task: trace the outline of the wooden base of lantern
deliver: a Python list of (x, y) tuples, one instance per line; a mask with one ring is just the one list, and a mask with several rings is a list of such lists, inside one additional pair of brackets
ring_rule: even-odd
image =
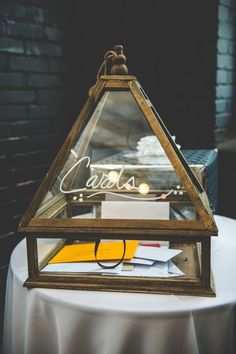
[(51, 285), (47, 280), (32, 280), (28, 279), (24, 284), (25, 287), (29, 288), (46, 288), (61, 289), (76, 290), (99, 291), (103, 291), (129, 293), (144, 293), (155, 294), (178, 295), (191, 296), (212, 297), (216, 296), (215, 292), (212, 287), (208, 287), (208, 288), (200, 286), (196, 287), (197, 286), (178, 286), (166, 285), (158, 284), (155, 288), (147, 286), (146, 284), (142, 286), (139, 281), (139, 285), (135, 287), (133, 285), (129, 287), (125, 283), (125, 288), (121, 288), (121, 283), (118, 287), (110, 281), (106, 283), (93, 284), (80, 281), (81, 282), (76, 281), (76, 283), (72, 278), (65, 283), (64, 278), (62, 282), (58, 281), (54, 281)]
[[(89, 274), (61, 273), (49, 273), (37, 270), (34, 274), (31, 274), (24, 284), (25, 287), (30, 288), (40, 287), (45, 288), (72, 289), (83, 290), (107, 291), (122, 292), (141, 293), (164, 294), (189, 295), (213, 297), (216, 295), (214, 290), (213, 277), (210, 268), (210, 237), (206, 237), (198, 243), (193, 242), (183, 243), (171, 242), (171, 248), (177, 249), (181, 249), (182, 253), (173, 258), (174, 263), (183, 271), (185, 275), (180, 277), (167, 278), (114, 276)], [(33, 247), (34, 240), (32, 237), (27, 243), (29, 248)], [(46, 265), (44, 260), (44, 266)]]

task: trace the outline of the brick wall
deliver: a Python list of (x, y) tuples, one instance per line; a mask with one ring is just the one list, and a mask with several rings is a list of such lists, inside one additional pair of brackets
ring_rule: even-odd
[(0, 7), (0, 125), (0, 259), (0, 291), (1, 311), (4, 297), (4, 287), (9, 259), (12, 249), (19, 240), (16, 229), (20, 219), (37, 188), (42, 177), (49, 165), (62, 138), (62, 134), (64, 114), (64, 100), (63, 77), (64, 68), (63, 61), (63, 34), (60, 28), (60, 9), (59, 2), (47, 1), (24, 0), (15, 2), (1, 0)]
[(219, 0), (218, 15), (218, 29), (217, 52), (217, 63), (216, 86), (216, 100), (215, 105), (216, 113), (215, 117), (216, 121), (215, 137), (217, 142), (221, 141), (232, 123), (232, 119), (234, 87), (233, 88), (234, 80), (234, 63), (235, 39), (234, 16), (235, 18), (234, 0)]

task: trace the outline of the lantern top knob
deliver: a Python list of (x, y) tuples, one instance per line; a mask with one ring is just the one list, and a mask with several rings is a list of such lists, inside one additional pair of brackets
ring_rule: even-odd
[(124, 54), (123, 53), (123, 45), (115, 45), (114, 48), (115, 55), (112, 57), (112, 63), (111, 74), (114, 75), (127, 75), (128, 73), (128, 69), (126, 65), (125, 66), (126, 60), (126, 58)]
[[(106, 77), (107, 73), (107, 64), (110, 63), (111, 65), (110, 67), (111, 75), (127, 75), (128, 73), (128, 69), (126, 65), (125, 66), (126, 61), (126, 57), (123, 53), (123, 45), (114, 45), (114, 50), (110, 50), (105, 53), (103, 62), (100, 67), (97, 73), (97, 81), (99, 80), (101, 76), (105, 75)], [(92, 86), (89, 90), (89, 96), (90, 96), (93, 90), (94, 86)]]

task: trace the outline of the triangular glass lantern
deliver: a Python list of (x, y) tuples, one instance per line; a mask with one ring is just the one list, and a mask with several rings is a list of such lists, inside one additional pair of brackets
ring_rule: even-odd
[[(90, 90), (88, 100), (63, 145), (22, 220), (19, 229), (26, 234), (28, 244), (29, 278), (25, 284), (29, 287), (39, 286), (127, 291), (188, 293), (200, 295), (214, 295), (210, 279), (210, 236), (218, 234), (206, 193), (140, 85), (134, 76), (128, 76), (122, 46), (116, 46), (114, 50), (107, 53), (103, 64), (99, 71), (97, 83)], [(134, 270), (127, 275), (120, 270), (116, 272), (117, 266), (134, 264), (135, 255), (144, 247), (147, 240), (154, 242), (168, 242), (170, 249), (177, 245), (185, 256), (184, 272), (178, 277), (162, 276), (156, 271), (157, 277), (136, 274)], [(96, 263), (101, 269), (113, 269), (113, 274), (95, 273), (88, 270), (75, 272), (81, 267), (81, 258)], [(110, 249), (107, 256), (99, 254), (98, 245), (120, 248), (121, 242), (116, 240), (123, 240), (123, 252), (115, 256)], [(55, 264), (55, 256), (64, 249), (69, 252), (59, 264), (64, 263), (64, 270), (49, 265)], [(75, 258), (81, 250), (80, 246), (92, 246), (93, 255), (89, 257)], [(106, 63), (112, 61), (111, 75), (106, 75)], [(116, 264), (112, 266), (100, 263), (116, 260)], [(174, 264), (181, 263), (180, 255)], [(117, 280), (111, 284), (110, 276)], [(110, 239), (104, 243), (100, 244), (103, 239)], [(136, 247), (132, 255), (131, 249)], [(100, 76), (102, 70), (105, 75)]]

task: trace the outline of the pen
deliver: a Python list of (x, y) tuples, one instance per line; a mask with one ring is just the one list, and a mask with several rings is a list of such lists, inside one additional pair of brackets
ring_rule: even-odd
[(140, 242), (140, 245), (150, 247), (160, 247), (160, 244), (158, 243), (150, 243), (152, 242), (148, 243), (144, 242)]

